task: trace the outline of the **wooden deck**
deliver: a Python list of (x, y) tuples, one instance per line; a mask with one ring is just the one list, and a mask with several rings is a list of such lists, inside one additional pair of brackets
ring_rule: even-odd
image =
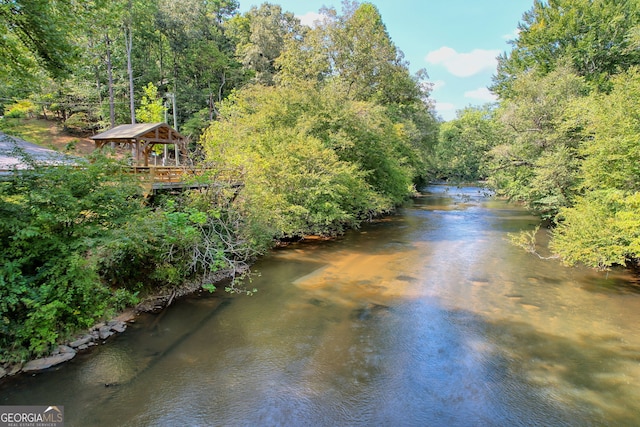
[[(194, 167), (148, 166), (133, 166), (127, 169), (134, 174), (140, 176), (146, 194), (153, 194), (161, 190), (179, 190), (208, 187), (213, 183), (217, 184), (226, 183), (232, 187), (241, 187), (241, 181), (237, 172), (231, 171), (218, 171), (212, 168)], [(215, 172), (215, 176), (205, 181), (197, 178)]]
[[(173, 190), (179, 191), (187, 189), (204, 188), (212, 186), (222, 186), (232, 188), (237, 188), (242, 187), (242, 175), (237, 171), (221, 171), (215, 168), (197, 167), (153, 166), (132, 166), (124, 168), (126, 172), (131, 173), (139, 177), (141, 184), (144, 189), (145, 197), (164, 190), (168, 191)], [(11, 169), (5, 168), (0, 170), (0, 179), (9, 179), (17, 173), (21, 172), (23, 169)], [(206, 175), (211, 175), (205, 179), (201, 178)], [(83, 166), (75, 166), (78, 168), (83, 168)]]

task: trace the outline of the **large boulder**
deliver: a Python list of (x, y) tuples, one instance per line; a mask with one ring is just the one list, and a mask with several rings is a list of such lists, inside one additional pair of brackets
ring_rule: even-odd
[(105, 340), (109, 337), (114, 334), (111, 330), (111, 327), (104, 325), (106, 326), (102, 326), (98, 329), (99, 337), (101, 340)]
[(93, 337), (92, 336), (87, 334), (80, 338), (74, 341), (69, 344), (72, 348), (77, 348), (81, 346), (85, 345), (91, 341), (92, 341)]
[(38, 372), (67, 361), (75, 357), (76, 353), (74, 352), (65, 352), (60, 354), (30, 361), (25, 364), (22, 369), (23, 372)]

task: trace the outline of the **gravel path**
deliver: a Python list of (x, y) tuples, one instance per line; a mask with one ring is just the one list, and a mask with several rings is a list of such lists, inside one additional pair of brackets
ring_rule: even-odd
[(41, 164), (73, 164), (79, 162), (80, 158), (69, 156), (53, 150), (44, 148), (35, 144), (25, 141), (19, 138), (13, 137), (0, 132), (0, 170), (25, 169), (29, 168), (29, 164), (25, 161), (25, 157), (30, 158), (35, 162)]

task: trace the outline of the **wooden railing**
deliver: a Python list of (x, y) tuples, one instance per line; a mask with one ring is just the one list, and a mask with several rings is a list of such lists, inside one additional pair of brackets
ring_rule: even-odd
[[(139, 177), (141, 184), (144, 188), (147, 195), (163, 189), (181, 189), (207, 187), (213, 185), (220, 185), (238, 188), (242, 186), (243, 180), (242, 173), (237, 170), (220, 170), (216, 168), (199, 167), (151, 166), (129, 166), (123, 168), (126, 172), (131, 173)], [(4, 177), (8, 178), (20, 171), (15, 169), (7, 170), (0, 170), (0, 180)], [(212, 175), (205, 180), (197, 178), (207, 174)], [(84, 168), (84, 166), (75, 166), (78, 168)]]
[(200, 175), (211, 170), (206, 168), (196, 168), (198, 169), (191, 168), (160, 166), (133, 166), (128, 169), (134, 174), (139, 175), (154, 182), (163, 183), (177, 183), (184, 182), (186, 177)]
[[(142, 184), (145, 188), (145, 193), (149, 194), (162, 189), (178, 189), (207, 187), (214, 183), (217, 185), (224, 183), (232, 187), (238, 187), (242, 186), (242, 176), (237, 170), (221, 171), (215, 168), (197, 167), (142, 166), (130, 166), (128, 171), (140, 177)], [(208, 173), (212, 173), (211, 177), (205, 181), (196, 178)]]

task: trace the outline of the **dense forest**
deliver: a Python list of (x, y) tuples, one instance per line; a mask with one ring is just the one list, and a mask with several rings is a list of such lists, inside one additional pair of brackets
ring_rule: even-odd
[[(640, 257), (640, 0), (536, 0), (523, 17), (511, 51), (501, 55), (491, 90), (500, 97), (496, 104), (463, 109), (453, 121), (441, 122), (434, 114), (425, 70), (412, 75), (400, 49), (392, 42), (377, 8), (370, 3), (344, 2), (342, 10), (322, 9), (323, 18), (310, 28), (276, 5), (265, 3), (240, 15), (236, 0), (130, 0), (77, 2), (65, 0), (0, 0), (0, 97), (1, 129), (12, 120), (35, 116), (57, 121), (68, 130), (88, 134), (123, 123), (168, 121), (190, 138), (191, 161), (212, 168), (206, 179), (222, 184), (145, 203), (140, 186), (121, 170), (112, 156), (96, 154), (84, 168), (33, 165), (32, 169), (0, 183), (0, 258), (0, 360), (19, 360), (47, 352), (56, 343), (152, 293), (173, 290), (190, 281), (211, 290), (220, 273), (236, 276), (246, 273), (248, 264), (275, 243), (313, 234), (332, 236), (392, 210), (430, 179), (457, 182), (483, 180), (500, 195), (522, 203), (546, 219), (552, 234), (551, 249), (567, 263), (581, 263), (598, 268), (637, 264)], [(230, 173), (242, 179), (242, 186), (223, 185)], [(229, 291), (254, 292), (235, 281), (227, 285)], [(522, 244), (534, 251), (533, 233), (521, 236)]]

